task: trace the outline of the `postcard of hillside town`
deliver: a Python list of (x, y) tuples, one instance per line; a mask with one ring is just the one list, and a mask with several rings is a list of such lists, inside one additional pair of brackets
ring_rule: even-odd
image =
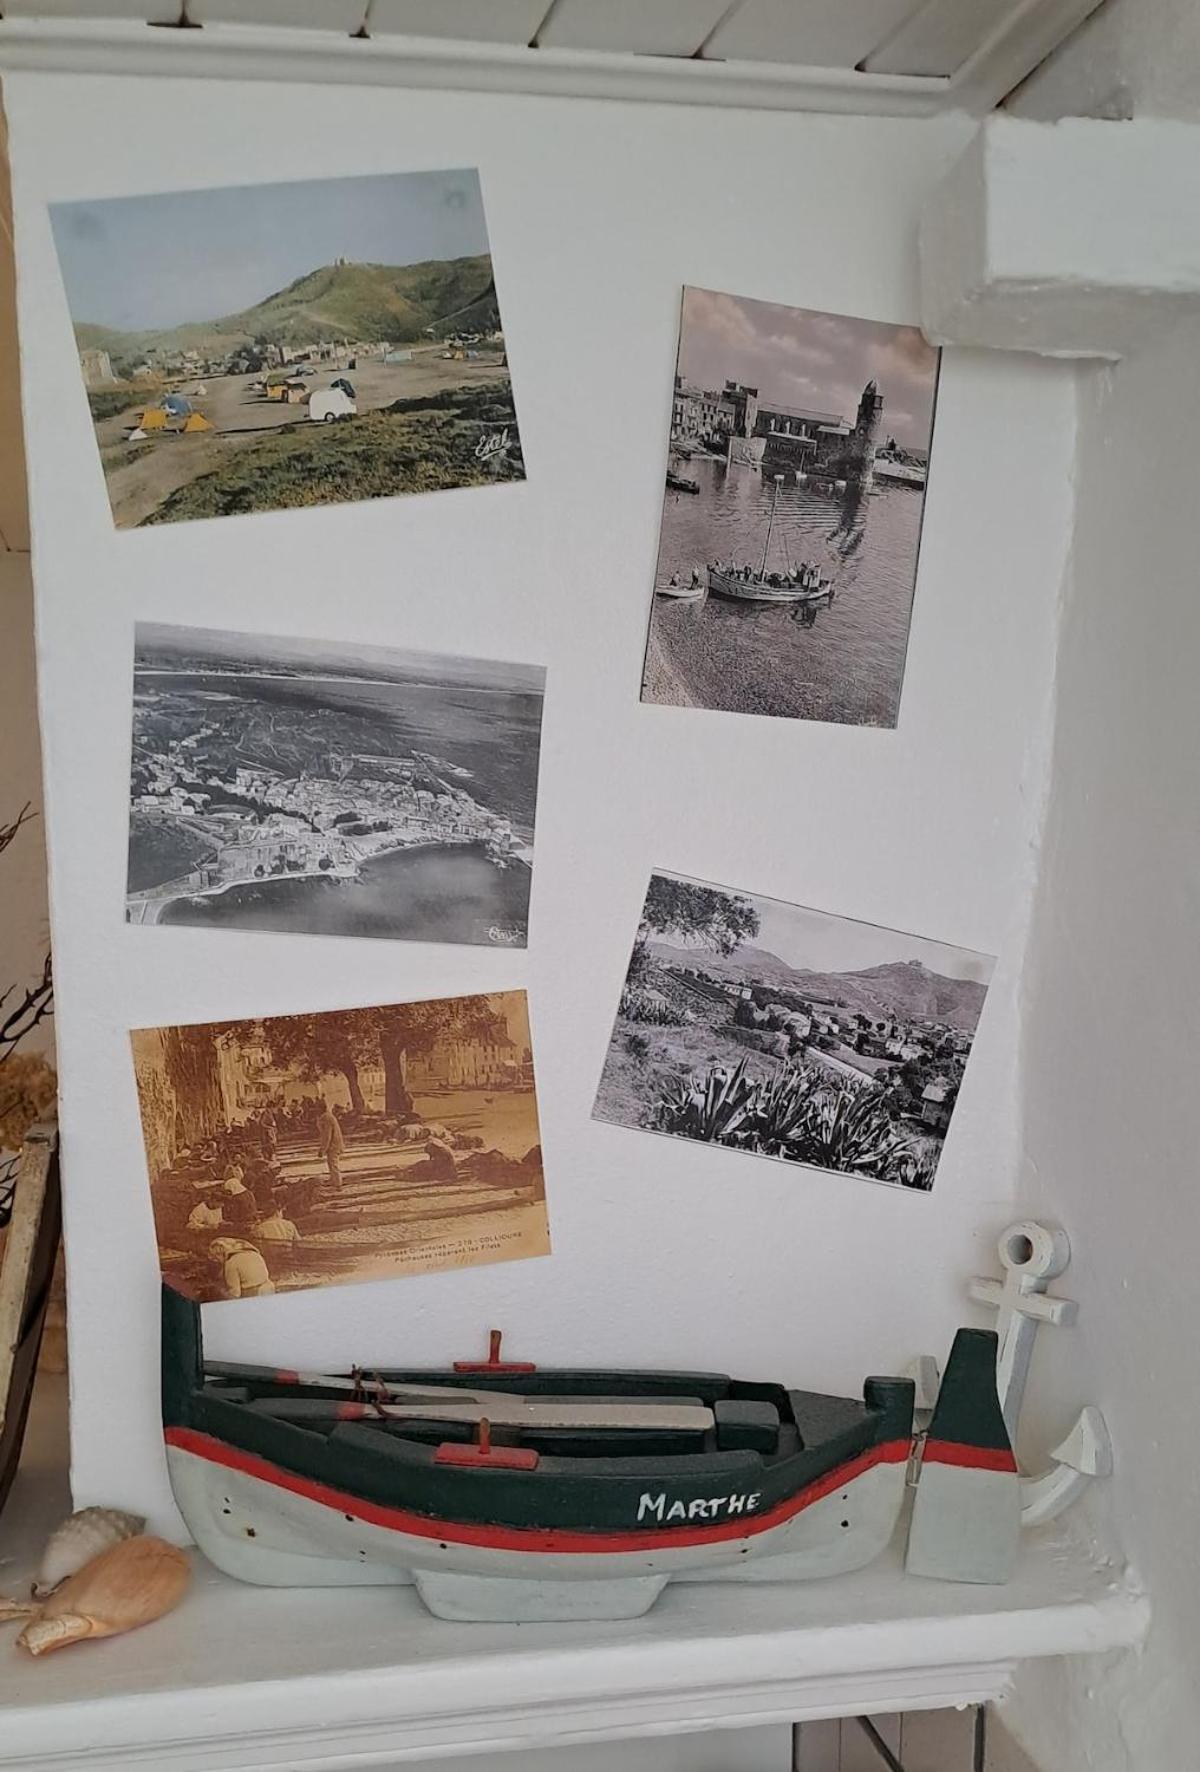
[(916, 329), (689, 287), (683, 295), (660, 540), (643, 673), (642, 700), (674, 706), (879, 727), (897, 724), (919, 555), (940, 356)]
[(158, 1248), (163, 1278), (191, 1299), (214, 1301), (514, 1260), (550, 1253), (527, 1002), (523, 990), (345, 1010), (134, 1030), (131, 1037)]
[(769, 898), (656, 871), (651, 877), (594, 1109), (596, 1119), (911, 1189), (931, 1189), (976, 1034), (994, 964), (989, 956)]
[(126, 913), (127, 921), (517, 947), (527, 945), (544, 678), (543, 667), (314, 640), (140, 623), (136, 626)]
[(478, 173), (452, 170), (221, 188), (56, 204), (50, 212), (86, 394), (117, 528), (468, 487), (525, 477)]

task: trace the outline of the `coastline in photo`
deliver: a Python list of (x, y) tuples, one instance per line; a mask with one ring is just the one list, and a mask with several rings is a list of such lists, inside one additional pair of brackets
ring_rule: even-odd
[(207, 1302), (521, 1259), (550, 1253), (526, 993), (515, 991), (366, 1008), (133, 1030), (131, 1040), (162, 1277), (185, 1296)]
[(931, 1190), (971, 1053), (995, 961), (986, 955), (760, 896), (656, 871), (651, 878), (593, 1111), (600, 1120), (919, 1191)]
[(642, 700), (671, 706), (879, 727), (897, 724), (914, 595), (940, 357), (916, 329), (818, 312), (694, 288), (684, 289), (662, 520), (642, 682)]
[(253, 185), (55, 204), (50, 213), (90, 413), (116, 528), (362, 500), (524, 479), (523, 460), (478, 173), (468, 169)]
[(126, 920), (139, 925), (170, 924), (512, 947), (527, 946), (544, 677), (542, 667), (328, 642), (139, 623), (136, 627)]

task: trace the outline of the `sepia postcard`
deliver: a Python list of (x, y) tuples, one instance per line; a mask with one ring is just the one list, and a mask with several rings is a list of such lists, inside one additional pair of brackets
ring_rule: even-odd
[(655, 873), (650, 882), (594, 1109), (597, 1119), (916, 1190), (931, 1189), (974, 1041), (994, 964), (989, 956), (830, 914), (669, 874)]
[(348, 1010), (134, 1030), (131, 1039), (162, 1276), (189, 1298), (213, 1301), (534, 1257), (550, 1252), (526, 993), (513, 991)]
[(81, 368), (114, 520), (117, 528), (378, 498), (525, 478), (479, 177), (470, 169), (243, 186), (64, 203), (49, 210)]
[(642, 685), (642, 700), (669, 705), (877, 727), (897, 724), (918, 560), (940, 356), (915, 327), (886, 324), (691, 288), (684, 289), (661, 531)]
[(521, 947), (527, 944), (544, 670), (533, 666), (309, 640), (139, 623), (135, 638), (127, 921)]

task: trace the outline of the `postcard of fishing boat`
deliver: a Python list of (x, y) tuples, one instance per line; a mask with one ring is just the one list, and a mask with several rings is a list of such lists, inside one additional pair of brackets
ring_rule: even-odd
[(888, 728), (897, 723), (918, 560), (940, 356), (914, 328), (812, 311), (695, 288), (684, 289), (663, 512), (642, 685), (644, 702)]

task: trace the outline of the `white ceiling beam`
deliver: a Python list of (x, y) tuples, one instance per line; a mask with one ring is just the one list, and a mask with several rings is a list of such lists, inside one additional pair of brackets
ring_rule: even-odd
[(1020, 350), (1058, 357), (1120, 358), (1184, 316), (1200, 316), (1200, 257), (1193, 235), (1180, 219), (1200, 212), (1200, 125), (1147, 119), (1118, 123), (1080, 118), (1040, 124), (999, 114), (989, 119), (931, 197), (920, 224), (921, 319), (926, 334), (937, 344)]

